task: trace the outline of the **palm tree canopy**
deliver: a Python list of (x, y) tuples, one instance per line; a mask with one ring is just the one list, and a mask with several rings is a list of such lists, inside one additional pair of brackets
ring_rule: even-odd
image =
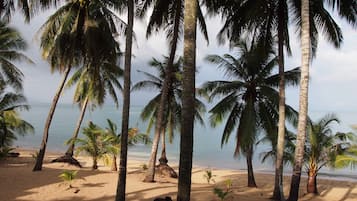
[(116, 1), (112, 0), (101, 1), (97, 0), (91, 1), (74, 0), (68, 2), (57, 10), (45, 23), (40, 29), (41, 37), (41, 47), (43, 51), (43, 57), (49, 61), (53, 70), (58, 70), (61, 72), (69, 66), (88, 65), (86, 66), (97, 65), (101, 62), (103, 58), (116, 58), (119, 48), (114, 36), (118, 33), (118, 28), (124, 32), (125, 23), (109, 8), (116, 8)]
[(22, 90), (23, 88), (22, 83), (24, 75), (20, 70), (14, 63), (15, 62), (24, 61), (28, 63), (33, 63), (30, 59), (21, 52), (25, 50), (27, 46), (26, 43), (18, 31), (8, 26), (8, 24), (0, 20), (0, 81), (6, 83), (10, 86), (17, 90)]
[[(267, 133), (276, 132), (276, 128), (278, 116), (278, 104), (279, 96), (276, 87), (279, 81), (278, 75), (271, 74), (277, 62), (277, 58), (272, 51), (267, 51), (265, 47), (262, 43), (256, 43), (252, 42), (250, 46), (245, 42), (236, 43), (239, 55), (240, 56), (236, 58), (228, 53), (223, 56), (213, 55), (207, 55), (206, 60), (218, 66), (225, 74), (228, 80), (211, 81), (204, 84), (202, 90), (209, 94), (211, 101), (216, 98), (221, 98), (209, 112), (211, 113), (210, 120), (212, 126), (214, 127), (221, 123), (226, 118), (226, 122), (223, 133), (221, 142), (222, 146), (227, 143), (230, 136), (234, 129), (237, 128), (237, 143), (235, 153), (235, 157), (239, 153), (239, 149), (245, 150), (256, 142), (257, 132), (264, 131)], [(286, 85), (297, 85), (299, 78), (299, 71), (297, 68), (286, 72)], [(296, 116), (292, 119), (297, 119), (296, 114), (291, 107), (287, 107), (287, 116)]]
[[(176, 16), (179, 16), (179, 21), (180, 25), (179, 32), (179, 36), (182, 35), (183, 28), (184, 6), (184, 0), (155, 0), (157, 1), (149, 0), (145, 0), (141, 2), (138, 15), (143, 17), (152, 4), (154, 4), (152, 13), (151, 13), (147, 28), (147, 32), (146, 34), (148, 38), (152, 33), (152, 32), (157, 31), (163, 28), (166, 32), (167, 37), (171, 43), (173, 35), (174, 24)], [(200, 29), (206, 40), (208, 43), (208, 34), (206, 25), (204, 17), (200, 6), (198, 6), (197, 11), (198, 21)]]
[[(154, 90), (159, 92), (154, 98), (150, 100), (141, 113), (141, 118), (144, 120), (149, 121), (146, 133), (149, 133), (153, 126), (155, 122), (157, 115), (159, 107), (160, 98), (162, 93), (163, 84), (166, 74), (166, 70), (168, 59), (168, 57), (165, 57), (165, 61), (161, 62), (154, 58), (149, 62), (149, 66), (156, 70), (156, 75), (146, 72), (138, 71), (145, 75), (149, 79), (138, 82), (134, 85), (132, 90), (138, 90), (147, 89)], [(172, 142), (174, 134), (174, 130), (180, 128), (181, 117), (182, 101), (181, 97), (182, 91), (182, 58), (180, 58), (173, 64), (173, 77), (169, 91), (168, 109), (165, 115), (165, 123), (169, 137), (169, 141)], [(195, 119), (203, 125), (203, 120), (202, 116), (205, 111), (205, 107), (203, 101), (202, 103), (197, 97), (195, 101), (196, 106), (195, 113)]]
[(122, 87), (118, 79), (123, 75), (123, 70), (118, 66), (114, 62), (116, 58), (112, 61), (104, 60), (107, 58), (103, 58), (102, 62), (98, 65), (84, 66), (78, 69), (67, 82), (67, 89), (76, 84), (76, 88), (74, 94), (74, 102), (79, 104), (81, 106), (85, 99), (88, 98), (93, 108), (97, 105), (101, 106), (104, 102), (108, 94), (109, 94), (118, 108), (119, 102), (117, 92), (117, 90), (122, 91)]
[[(227, 38), (231, 42), (239, 40), (243, 34), (248, 33), (254, 37), (262, 37), (269, 41), (274, 39), (274, 35), (277, 33), (279, 16), (283, 16), (283, 41), (288, 53), (290, 53), (288, 26), (292, 24), (296, 27), (297, 33), (301, 34), (301, 0), (295, 0), (276, 1), (268, 0), (257, 1), (249, 0), (226, 0), (222, 1), (212, 0), (204, 0), (205, 5), (210, 13), (216, 13), (219, 11), (224, 19), (224, 24), (218, 35), (219, 41), (223, 43)], [(318, 44), (318, 37), (320, 33), (331, 43), (336, 47), (340, 47), (342, 43), (343, 39), (342, 31), (331, 15), (328, 9), (336, 11), (338, 15), (344, 19), (354, 27), (357, 25), (357, 0), (342, 1), (338, 0), (316, 0), (310, 2), (310, 27), (311, 45), (314, 55)]]
[[(15, 1), (13, 0), (4, 0), (0, 1), (0, 20), (4, 21), (9, 22), (14, 12), (16, 11), (15, 6)], [(31, 15), (32, 17), (33, 12), (30, 4), (33, 3), (27, 0), (18, 0), (16, 1), (18, 9), (20, 9), (22, 14), (24, 17), (25, 18), (25, 22), (29, 22), (30, 20)], [(34, 0), (30, 0), (32, 1)]]

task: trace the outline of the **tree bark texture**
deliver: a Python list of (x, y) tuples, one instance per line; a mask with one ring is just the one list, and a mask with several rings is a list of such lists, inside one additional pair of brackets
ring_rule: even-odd
[(301, 73), (300, 87), (299, 104), (299, 114), (297, 135), (295, 155), (295, 159), (293, 167), (293, 171), (289, 197), (289, 201), (297, 201), (298, 197), (301, 175), (301, 171), (303, 163), (304, 148), (306, 136), (306, 127), (308, 108), (308, 98), (309, 76), (309, 69), (311, 52), (310, 45), (310, 39), (309, 8), (309, 0), (302, 0), (301, 3), (302, 4), (301, 11), (302, 20), (301, 47), (302, 58)]
[(72, 67), (67, 67), (61, 80), (60, 85), (56, 92), (51, 104), (50, 110), (47, 117), (45, 124), (40, 150), (39, 150), (35, 165), (33, 169), (33, 171), (41, 171), (42, 169), (43, 162), (47, 145), (48, 138), (50, 126), (54, 115), (57, 104), (62, 92), (67, 79), (70, 71)]
[(253, 147), (251, 144), (248, 151), (246, 154), (247, 167), (248, 175), (248, 187), (257, 187), (255, 180), (253, 166), (252, 159), (253, 161)]
[(284, 70), (285, 72), (284, 65), (284, 49), (283, 51), (284, 43), (284, 12), (285, 8), (283, 0), (279, 0), (278, 29), (278, 54), (279, 76), (280, 77), (279, 84), (279, 115), (278, 130), (277, 149), (275, 171), (275, 182), (273, 194), (272, 198), (281, 201), (285, 200), (284, 196), (283, 187), (283, 159), (285, 140), (285, 99), (285, 81)]
[[(171, 43), (169, 59), (165, 71), (165, 78), (163, 84), (162, 92), (161, 94), (159, 108), (156, 119), (155, 132), (153, 140), (151, 153), (149, 161), (148, 168), (145, 175), (144, 182), (154, 182), (155, 172), (155, 166), (158, 148), (159, 143), (160, 139), (160, 135), (162, 132), (164, 126), (164, 117), (166, 113), (168, 105), (167, 106), (169, 95), (169, 90), (172, 84), (173, 65), (176, 53), (177, 46), (179, 33), (180, 19), (180, 13), (177, 11), (175, 17), (173, 37), (173, 41)], [(177, 5), (177, 10), (179, 10), (181, 6), (179, 2)], [(182, 1), (177, 1), (180, 2)]]
[(194, 114), (195, 90), (195, 70), (196, 48), (196, 35), (197, 13), (197, 7), (198, 5), (197, 0), (185, 0), (184, 33), (184, 58), (183, 81), (182, 104), (183, 104), (182, 111), (182, 115), (180, 145), (179, 177), (178, 184), (178, 190), (177, 201), (190, 201), (191, 183), (192, 165), (193, 143)]
[(66, 156), (73, 157), (73, 155), (75, 147), (75, 140), (77, 139), (82, 122), (85, 114), (89, 99), (87, 96), (82, 106), (80, 115), (77, 122), (75, 130), (73, 134), (71, 143), (68, 148), (65, 154)]
[(124, 79), (123, 100), (122, 121), (121, 144), (120, 153), (119, 176), (115, 200), (118, 201), (125, 201), (126, 184), (127, 164), (128, 135), (129, 123), (130, 98), (130, 93), (131, 71), (131, 67), (132, 45), (133, 29), (134, 21), (134, 0), (128, 0), (128, 23), (126, 33), (125, 61), (124, 68)]

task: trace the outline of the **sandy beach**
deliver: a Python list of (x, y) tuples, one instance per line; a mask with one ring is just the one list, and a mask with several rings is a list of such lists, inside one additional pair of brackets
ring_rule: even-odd
[[(101, 162), (97, 171), (90, 170), (91, 162), (90, 157), (80, 156), (79, 160), (84, 167), (80, 169), (63, 163), (48, 163), (59, 154), (54, 153), (47, 153), (43, 170), (40, 172), (31, 172), (35, 161), (31, 155), (34, 151), (16, 150), (21, 153), (19, 158), (8, 158), (0, 162), (0, 201), (68, 201), (72, 200), (81, 201), (91, 200), (92, 201), (110, 201), (114, 200), (118, 175), (118, 172), (113, 172)], [(192, 192), (191, 200), (204, 201), (216, 201), (221, 200), (212, 192), (215, 187), (224, 188), (226, 179), (230, 179), (232, 182), (231, 192), (225, 200), (231, 201), (235, 200), (244, 201), (268, 201), (273, 192), (274, 179), (273, 175), (257, 173), (255, 175), (258, 188), (250, 188), (246, 187), (247, 183), (246, 174), (244, 171), (212, 169), (214, 183), (208, 184), (204, 177), (205, 171), (205, 167), (194, 167), (192, 175)], [(171, 196), (174, 200), (176, 198), (177, 184), (177, 180), (156, 175), (156, 183), (143, 183), (142, 180), (144, 172), (142, 165), (146, 162), (128, 160), (127, 191), (127, 200), (151, 201), (157, 197)], [(306, 180), (304, 177), (302, 180), (299, 200), (330, 201), (357, 201), (357, 182), (319, 179), (318, 184), (320, 195), (306, 195)], [(64, 170), (78, 170), (78, 175), (71, 185), (74, 188), (69, 188), (69, 184), (64, 182), (58, 177)], [(285, 195), (287, 195), (290, 183), (289, 177), (285, 177)], [(177, 165), (172, 166), (177, 170)]]

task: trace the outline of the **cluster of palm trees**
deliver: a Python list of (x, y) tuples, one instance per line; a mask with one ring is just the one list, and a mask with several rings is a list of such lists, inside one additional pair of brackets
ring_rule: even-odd
[(17, 139), (17, 135), (23, 135), (29, 132), (33, 132), (34, 129), (31, 124), (21, 118), (19, 111), (29, 109), (29, 105), (26, 104), (26, 99), (23, 94), (23, 74), (15, 64), (15, 62), (23, 61), (29, 63), (33, 63), (30, 59), (20, 52), (18, 52), (26, 48), (26, 43), (21, 37), (19, 32), (14, 29), (9, 27), (7, 22), (0, 21), (0, 156), (7, 156), (10, 152), (13, 141)]
[[(119, 154), (121, 141), (120, 137), (120, 133), (118, 133), (117, 125), (111, 120), (107, 119), (108, 126), (104, 129), (100, 127), (92, 122), (89, 122), (87, 127), (83, 127), (83, 132), (84, 138), (80, 138), (72, 139), (69, 142), (72, 144), (77, 144), (76, 150), (77, 154), (84, 152), (90, 156), (91, 156), (93, 160), (92, 169), (98, 169), (98, 159), (102, 158), (107, 159), (109, 158), (109, 162), (106, 162), (111, 165), (111, 171), (117, 171), (117, 155)], [(145, 143), (149, 142), (148, 136), (144, 134), (138, 133), (138, 128), (130, 128), (129, 130), (128, 145), (133, 145), (139, 142)]]
[[(211, 123), (214, 127), (227, 118), (221, 144), (226, 143), (232, 132), (236, 129), (237, 144), (234, 155), (241, 153), (247, 157), (249, 186), (255, 186), (252, 163), (253, 146), (257, 141), (257, 132), (262, 131), (268, 136), (276, 136), (275, 150), (276, 154), (276, 174), (273, 199), (285, 200), (282, 188), (282, 176), (286, 130), (285, 126), (286, 120), (296, 120), (297, 126), (296, 145), (289, 201), (297, 201), (303, 160), (307, 149), (305, 145), (307, 129), (309, 70), (310, 63), (317, 49), (319, 35), (323, 34), (335, 47), (339, 47), (343, 39), (341, 30), (329, 12), (328, 7), (353, 26), (357, 26), (357, 0), (351, 0), (265, 0), (261, 1), (243, 0), (131, 0), (124, 1), (104, 0), (74, 0), (62, 2), (54, 0), (20, 0), (19, 5), (27, 20), (40, 8), (56, 6), (57, 10), (48, 19), (41, 28), (41, 48), (43, 57), (50, 63), (52, 71), (58, 71), (63, 74), (63, 78), (53, 100), (46, 122), (41, 146), (34, 170), (41, 170), (47, 142), (50, 125), (61, 93), (66, 84), (70, 86), (76, 84), (76, 94), (74, 100), (83, 109), (66, 156), (72, 157), (76, 139), (87, 105), (102, 105), (107, 93), (117, 101), (116, 90), (123, 90), (123, 100), (119, 176), (116, 200), (125, 200), (127, 152), (129, 131), (130, 85), (134, 16), (143, 17), (148, 9), (153, 6), (147, 30), (148, 37), (155, 31), (166, 30), (169, 46), (169, 55), (166, 62), (153, 64), (159, 67), (160, 77), (147, 74), (152, 81), (139, 83), (134, 88), (141, 88), (150, 85), (159, 88), (160, 92), (146, 107), (142, 116), (156, 125), (148, 171), (144, 180), (148, 182), (154, 181), (156, 156), (160, 137), (172, 132), (175, 126), (181, 130), (179, 177), (177, 201), (190, 201), (194, 121), (203, 110), (201, 103), (196, 100), (196, 91), (205, 95), (211, 100), (219, 99), (218, 103), (211, 109)], [(207, 60), (218, 65), (228, 75), (228, 80), (206, 82), (200, 90), (195, 88), (196, 58), (196, 32), (197, 22), (208, 42), (206, 27), (201, 6), (214, 15), (220, 15), (224, 23), (218, 37), (221, 43), (229, 41), (230, 46), (238, 48), (240, 56), (236, 58), (230, 55), (219, 56), (215, 55), (208, 56)], [(294, 25), (301, 37), (301, 68), (285, 72), (284, 67), (284, 53), (291, 54), (289, 42), (289, 29)], [(285, 85), (298, 85), (300, 79), (300, 102), (298, 113), (285, 104)], [(124, 78), (123, 88), (117, 78), (123, 74), (118, 65), (121, 54), (117, 36), (125, 35)], [(4, 20), (9, 19), (14, 10), (13, 1), (0, 2), (0, 17)], [(181, 64), (175, 64), (177, 45), (183, 32), (183, 58)], [(13, 71), (14, 79), (5, 74), (0, 78), (16, 87), (16, 79), (22, 79), (21, 71)], [(125, 11), (128, 17), (126, 23), (117, 16)], [(276, 76), (272, 74), (273, 68), (277, 63), (280, 71)], [(67, 79), (72, 69), (77, 70), (68, 82)], [(2, 68), (10, 65), (2, 60)], [(166, 155), (159, 160), (167, 163)], [(314, 170), (313, 177), (317, 171), (312, 166), (308, 170)], [(317, 162), (311, 159), (311, 165)]]

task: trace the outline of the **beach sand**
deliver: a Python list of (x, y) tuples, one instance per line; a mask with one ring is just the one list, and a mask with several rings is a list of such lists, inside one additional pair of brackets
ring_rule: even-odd
[[(17, 158), (8, 158), (4, 161), (0, 161), (0, 201), (70, 201), (74, 200), (79, 201), (112, 201), (115, 197), (118, 173), (110, 171), (108, 167), (104, 167), (102, 163), (99, 163), (99, 170), (91, 170), (91, 161), (89, 157), (80, 156), (79, 160), (84, 167), (80, 169), (63, 163), (49, 163), (50, 160), (58, 156), (58, 154), (47, 152), (43, 170), (39, 172), (31, 172), (34, 164), (34, 159), (31, 155), (32, 151), (17, 150), (21, 155)], [(229, 201), (268, 201), (272, 194), (274, 182), (274, 175), (256, 173), (255, 176), (258, 188), (247, 188), (247, 177), (246, 172), (233, 170), (228, 170), (212, 169), (213, 177), (216, 183), (208, 184), (203, 176), (206, 169), (203, 167), (194, 167), (192, 175), (192, 185), (191, 200), (204, 201), (216, 201), (221, 200), (212, 192), (215, 187), (224, 188), (226, 179), (230, 179), (232, 182), (231, 194), (224, 200)], [(146, 162), (129, 160), (128, 165), (127, 184), (126, 188), (127, 196), (127, 200), (151, 201), (158, 197), (171, 196), (175, 201), (177, 189), (177, 180), (156, 175), (156, 183), (142, 183), (144, 172), (141, 166)], [(318, 186), (320, 195), (306, 195), (306, 180), (304, 177), (301, 183), (300, 200), (323, 201), (357, 201), (357, 182), (318, 179)], [(63, 182), (58, 176), (65, 170), (78, 170), (78, 175), (71, 185), (74, 188), (69, 188), (69, 184)], [(288, 194), (290, 183), (289, 177), (284, 177), (284, 185), (285, 195)], [(173, 166), (177, 171), (177, 165)]]

